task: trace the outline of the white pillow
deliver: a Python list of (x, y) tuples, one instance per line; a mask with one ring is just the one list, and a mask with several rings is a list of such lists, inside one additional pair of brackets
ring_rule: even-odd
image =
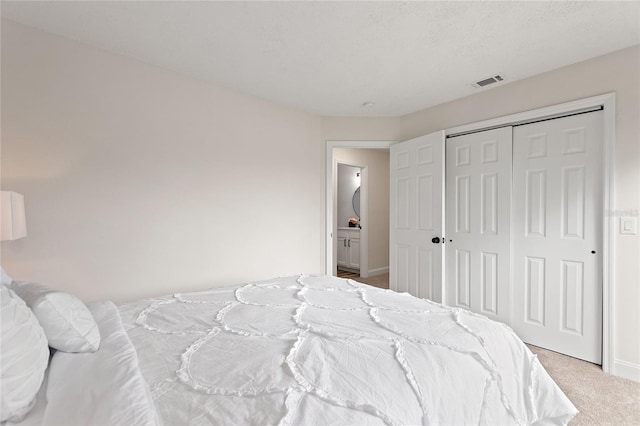
[(1, 275), (1, 284), (4, 285), (10, 285), (12, 281), (12, 279), (0, 265)]
[(49, 350), (44, 332), (32, 312), (16, 294), (4, 285), (0, 287), (0, 317), (1, 322), (0, 361), (0, 393), (1, 397), (0, 414), (0, 422), (9, 421), (20, 421), (35, 405), (36, 397), (43, 380), (49, 357)]
[(25, 282), (14, 281), (10, 287), (22, 298), (31, 309), (44, 330), (50, 346), (58, 350), (66, 352), (94, 352), (100, 347), (100, 335), (99, 330), (91, 313), (83, 302), (71, 294), (51, 289), (40, 284)]

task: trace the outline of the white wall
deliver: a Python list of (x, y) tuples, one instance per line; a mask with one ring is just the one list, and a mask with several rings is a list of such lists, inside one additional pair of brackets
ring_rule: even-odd
[[(613, 91), (617, 92), (615, 199), (615, 214), (638, 214), (640, 203), (640, 46), (629, 48), (402, 117), (377, 118), (316, 117), (175, 74), (7, 21), (2, 19), (2, 112), (1, 187), (25, 194), (29, 235), (25, 239), (2, 243), (2, 264), (14, 277), (41, 281), (73, 292), (87, 300), (110, 298), (120, 300), (300, 272), (324, 271), (324, 140), (404, 140), (445, 128)], [(640, 371), (640, 244), (638, 235), (616, 235), (613, 291), (615, 306), (614, 337), (617, 368), (628, 376)], [(369, 243), (388, 249), (388, 241), (373, 242)]]
[(324, 142), (321, 137), (320, 118), (188, 78), (8, 21), (2, 20), (2, 90), (1, 169), (2, 188), (25, 194), (28, 236), (20, 240), (2, 243), (2, 265), (14, 278), (38, 281), (75, 293), (85, 300), (109, 298), (117, 301), (301, 272), (324, 273)]
[[(364, 222), (361, 226), (367, 227), (368, 235), (369, 271), (375, 271), (381, 269), (388, 268), (389, 264), (389, 150), (346, 148), (335, 148), (333, 151), (334, 161), (338, 163), (356, 164), (368, 168), (368, 223)], [(337, 226), (347, 226), (338, 222)]]
[(401, 117), (322, 117), (322, 134), (324, 140), (359, 141), (401, 141), (402, 133), (400, 126)]
[(356, 189), (360, 187), (360, 179), (356, 178), (356, 174), (361, 172), (359, 167), (340, 164), (338, 164), (337, 181), (337, 227), (348, 227), (349, 219), (352, 218), (358, 218), (353, 206), (353, 196)]

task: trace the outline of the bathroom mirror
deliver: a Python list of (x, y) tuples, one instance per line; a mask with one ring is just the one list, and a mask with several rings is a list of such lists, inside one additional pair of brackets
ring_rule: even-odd
[(353, 209), (359, 220), (360, 218), (360, 187), (358, 187), (355, 191), (353, 195), (352, 200)]

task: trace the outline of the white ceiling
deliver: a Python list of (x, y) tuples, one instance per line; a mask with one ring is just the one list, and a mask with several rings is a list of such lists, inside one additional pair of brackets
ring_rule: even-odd
[[(111, 1), (62, 2), (1, 1), (1, 13), (3, 17), (181, 73), (306, 111), (323, 115), (366, 116), (394, 116), (401, 115), (479, 92), (469, 84), (501, 72), (507, 79), (503, 84), (640, 43), (640, 2), (343, 2), (271, 2)], [(374, 106), (364, 107), (364, 102), (373, 102)]]

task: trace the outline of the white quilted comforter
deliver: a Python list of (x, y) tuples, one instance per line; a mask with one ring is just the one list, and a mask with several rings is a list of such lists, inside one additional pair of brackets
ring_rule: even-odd
[(158, 414), (165, 425), (206, 424), (246, 425), (367, 424), (565, 424), (578, 412), (544, 370), (536, 358), (507, 326), (463, 310), (447, 308), (432, 302), (334, 277), (305, 275), (147, 300), (118, 306), (125, 328), (136, 350), (142, 375), (148, 384)]

